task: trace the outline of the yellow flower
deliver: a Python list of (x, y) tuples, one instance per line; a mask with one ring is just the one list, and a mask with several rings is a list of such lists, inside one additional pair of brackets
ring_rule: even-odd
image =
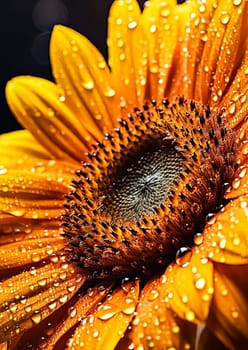
[(109, 64), (88, 40), (71, 29), (60, 26), (55, 27), (51, 40), (51, 61), (56, 84), (37, 77), (16, 77), (7, 84), (6, 94), (11, 110), (26, 129), (1, 136), (0, 174), (1, 178), (0, 199), (0, 349), (139, 349), (195, 349), (197, 325), (206, 325), (199, 342), (199, 349), (219, 348), (245, 349), (248, 339), (248, 291), (246, 279), (248, 268), (248, 242), (247, 238), (248, 210), (247, 112), (248, 102), (248, 0), (191, 0), (179, 5), (173, 0), (148, 2), (141, 14), (136, 0), (115, 0), (110, 11), (108, 32)]

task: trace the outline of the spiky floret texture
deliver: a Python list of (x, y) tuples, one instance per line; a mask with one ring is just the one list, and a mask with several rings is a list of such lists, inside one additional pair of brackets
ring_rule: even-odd
[(176, 251), (182, 246), (193, 246), (193, 235), (200, 232), (205, 224), (206, 216), (216, 211), (223, 205), (223, 193), (233, 177), (235, 169), (234, 150), (234, 132), (227, 129), (222, 113), (218, 113), (205, 106), (180, 97), (173, 104), (166, 99), (159, 103), (153, 101), (144, 105), (142, 110), (137, 109), (125, 119), (121, 120), (118, 127), (108, 134), (101, 143), (97, 143), (88, 155), (89, 160), (76, 172), (77, 178), (72, 182), (75, 190), (67, 195), (66, 212), (62, 217), (65, 236), (68, 238), (69, 257), (92, 277), (105, 277), (109, 275), (121, 276), (139, 274), (149, 275), (153, 271), (166, 266), (175, 256)]

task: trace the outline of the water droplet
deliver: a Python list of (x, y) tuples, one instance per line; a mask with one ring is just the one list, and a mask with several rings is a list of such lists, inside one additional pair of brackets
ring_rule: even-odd
[(235, 319), (237, 319), (239, 316), (239, 312), (237, 310), (233, 310), (231, 313), (231, 316)]
[(206, 284), (206, 280), (202, 277), (203, 278), (199, 278), (195, 283), (195, 285), (196, 289), (201, 290), (203, 290)]
[(233, 0), (233, 4), (236, 6), (239, 6), (242, 2), (242, 0)]
[(234, 103), (230, 105), (228, 109), (228, 111), (230, 114), (234, 114), (236, 110), (236, 107)]
[(185, 315), (186, 320), (190, 321), (190, 322), (194, 321), (195, 317), (195, 315), (193, 311), (187, 311)]
[(136, 305), (135, 301), (131, 298), (126, 298), (124, 307), (122, 308), (122, 312), (127, 315), (131, 315), (135, 311)]
[(38, 281), (38, 285), (44, 287), (45, 286), (47, 282), (46, 279), (43, 279)]
[(49, 108), (48, 109), (47, 114), (49, 117), (53, 117), (55, 115), (55, 111), (53, 109)]
[(39, 262), (41, 259), (40, 255), (35, 252), (34, 252), (32, 256), (31, 257), (32, 261), (35, 262)]
[(160, 15), (163, 17), (168, 17), (170, 13), (170, 9), (169, 8), (165, 8), (161, 10)]
[(152, 289), (149, 294), (148, 299), (149, 301), (153, 301), (154, 300), (159, 296), (159, 292), (155, 289)]
[(1, 165), (0, 166), (0, 175), (6, 174), (8, 171), (6, 168)]
[(199, 11), (200, 13), (204, 13), (206, 10), (205, 4), (204, 6), (203, 4), (199, 6)]
[(72, 307), (70, 313), (70, 317), (73, 318), (77, 315), (77, 311), (76, 308)]
[(198, 245), (202, 244), (204, 237), (202, 233), (196, 233), (194, 236), (194, 242), (197, 246)]
[(179, 248), (176, 254), (176, 262), (179, 266), (184, 267), (188, 266), (190, 262), (192, 255), (192, 251), (190, 247), (182, 247), (180, 248)]
[(125, 53), (122, 53), (119, 55), (120, 61), (124, 61), (126, 57)]
[(229, 20), (230, 20), (230, 16), (229, 13), (228, 13), (225, 11), (223, 11), (220, 16), (220, 20), (222, 24), (228, 24)]
[(7, 192), (9, 191), (9, 187), (7, 186), (3, 186), (2, 188), (2, 192), (8, 193)]
[(156, 25), (154, 23), (152, 26), (151, 24), (150, 31), (151, 33), (155, 33), (157, 29)]
[(177, 326), (173, 326), (172, 328), (172, 332), (175, 334), (178, 334), (180, 331), (180, 327), (176, 325)]
[(115, 90), (110, 87), (107, 87), (104, 91), (104, 95), (107, 97), (113, 97), (115, 94)]
[(98, 309), (98, 318), (102, 320), (107, 320), (111, 318), (119, 311), (116, 306), (115, 306), (111, 304), (103, 304), (105, 305), (100, 305)]
[(100, 69), (104, 69), (106, 67), (106, 63), (105, 60), (101, 59), (100, 58), (98, 62), (98, 66)]
[(129, 29), (135, 29), (137, 25), (137, 22), (135, 21), (133, 21), (129, 23), (128, 26)]
[(219, 245), (220, 248), (223, 249), (226, 247), (226, 239), (224, 238), (220, 240)]
[(85, 89), (88, 90), (92, 90), (94, 87), (94, 82), (91, 80), (90, 80), (86, 82), (82, 82), (84, 83), (82, 84)]
[(51, 311), (52, 310), (56, 309), (57, 305), (57, 304), (58, 303), (54, 302), (50, 304), (49, 303), (48, 307)]
[(41, 322), (42, 318), (40, 313), (37, 309), (37, 311), (35, 311), (33, 316), (31, 318), (34, 324), (39, 324)]
[(9, 307), (9, 310), (14, 313), (17, 311), (17, 305), (15, 303), (11, 303)]
[(95, 329), (92, 334), (94, 338), (97, 338), (99, 335), (99, 331)]
[(227, 296), (228, 294), (228, 290), (226, 289), (222, 289), (221, 292), (222, 297), (223, 296)]
[(66, 295), (62, 296), (59, 298), (59, 300), (62, 304), (63, 303), (67, 302), (68, 298), (68, 296)]

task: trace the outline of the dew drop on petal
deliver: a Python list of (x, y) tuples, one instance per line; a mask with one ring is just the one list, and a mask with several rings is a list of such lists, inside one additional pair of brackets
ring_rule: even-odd
[(107, 97), (113, 97), (115, 94), (115, 90), (110, 87), (109, 87), (104, 91), (104, 95)]
[(230, 14), (228, 12), (224, 11), (223, 11), (220, 16), (220, 20), (222, 24), (228, 24), (228, 23), (230, 19)]
[(196, 233), (194, 236), (194, 242), (197, 246), (198, 245), (202, 244), (203, 240), (203, 238), (204, 238), (202, 233)]
[(88, 80), (90, 81), (87, 81), (82, 84), (85, 89), (88, 90), (92, 90), (94, 87), (94, 82), (92, 80)]
[(184, 267), (188, 266), (190, 262), (192, 255), (192, 251), (190, 247), (182, 247), (180, 248), (179, 248), (176, 254), (176, 262), (179, 266)]
[(236, 107), (234, 103), (230, 105), (228, 109), (228, 111), (230, 114), (234, 114), (236, 109)]
[(149, 301), (153, 301), (154, 300), (159, 296), (159, 292), (155, 289), (152, 289), (149, 294), (148, 299)]
[(135, 29), (137, 25), (137, 22), (135, 21), (133, 21), (129, 23), (128, 26), (129, 29)]
[(242, 0), (233, 0), (233, 4), (236, 6), (239, 6), (242, 2)]
[(33, 316), (31, 318), (34, 324), (38, 324), (40, 323), (42, 319), (41, 315), (39, 311), (35, 311)]
[(131, 298), (126, 298), (125, 303), (122, 308), (122, 312), (127, 315), (131, 315), (135, 311), (136, 305), (135, 301)]
[(193, 311), (187, 311), (185, 315), (186, 320), (190, 321), (190, 322), (194, 321), (195, 317), (195, 315)]
[(196, 289), (201, 290), (203, 290), (206, 284), (206, 280), (202, 277), (198, 279), (195, 283), (195, 285)]
[(239, 316), (239, 312), (237, 310), (233, 310), (231, 313), (231, 316), (235, 319), (237, 319)]
[(117, 307), (111, 304), (107, 304), (103, 305), (100, 305), (98, 309), (98, 318), (102, 320), (107, 320), (112, 318), (118, 311)]

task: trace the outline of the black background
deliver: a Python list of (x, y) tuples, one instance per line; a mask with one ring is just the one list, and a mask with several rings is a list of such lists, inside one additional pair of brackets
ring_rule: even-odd
[[(0, 133), (22, 128), (11, 114), (5, 100), (4, 90), (7, 81), (17, 75), (33, 75), (38, 76), (52, 80), (48, 51), (50, 34), (53, 25), (59, 23), (72, 27), (89, 38), (102, 53), (107, 56), (106, 40), (108, 12), (113, 0), (0, 0), (0, 33), (1, 35), (0, 60)], [(144, 0), (139, 0), (140, 5), (144, 3)]]

